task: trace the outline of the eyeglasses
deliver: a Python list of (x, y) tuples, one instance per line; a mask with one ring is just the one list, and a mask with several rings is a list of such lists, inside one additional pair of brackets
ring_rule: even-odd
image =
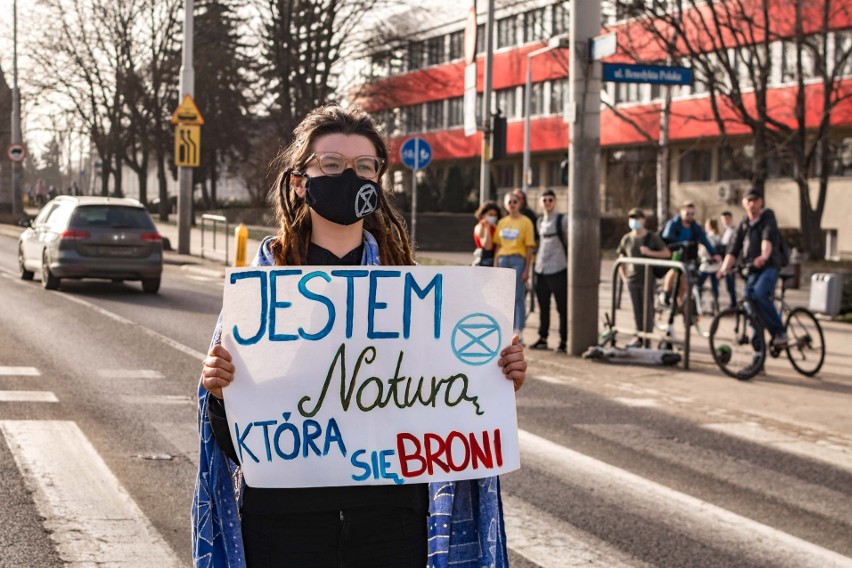
[(695, 215), (695, 211), (689, 211), (689, 210), (684, 212), (684, 215), (688, 217), (694, 217)]
[(543, 197), (542, 200), (543, 203), (550, 203), (554, 201), (554, 198), (550, 197)]
[(511, 200), (507, 202), (509, 203), (507, 204), (512, 205), (517, 205), (518, 203), (518, 201), (516, 200)]
[(312, 154), (305, 163), (306, 165), (315, 159), (320, 169), (325, 175), (335, 177), (343, 174), (347, 165), (351, 164), (356, 175), (364, 179), (376, 177), (385, 162), (383, 159), (373, 156), (362, 156), (351, 158), (347, 158), (339, 153), (331, 152), (317, 154)]

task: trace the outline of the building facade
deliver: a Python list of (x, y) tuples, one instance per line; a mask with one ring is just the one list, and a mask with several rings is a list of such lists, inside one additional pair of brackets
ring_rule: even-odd
[[(417, 198), (420, 206), (450, 209), (478, 201), (481, 133), (465, 137), (463, 126), (464, 61), (463, 52), (466, 5), (459, 5), (430, 20), (406, 41), (373, 53), (368, 64), (369, 82), (357, 93), (361, 104), (381, 118), (392, 144), (392, 169), (395, 189), (402, 192), (411, 186), (410, 172), (400, 165), (398, 149), (405, 140), (415, 135), (427, 139), (433, 150), (433, 163), (420, 174), (430, 202)], [(569, 25), (568, 2), (528, 1), (499, 3), (495, 12), (492, 105), (508, 119), (506, 157), (491, 163), (492, 195), (523, 184), (522, 158), (524, 146), (524, 94), (528, 61), (532, 66), (529, 192), (533, 198), (545, 187), (556, 188), (565, 209), (568, 195), (560, 174), (560, 164), (567, 150), (569, 131), (566, 123), (568, 51), (559, 49), (528, 59), (528, 54), (543, 47), (549, 39), (567, 34)], [(756, 142), (749, 126), (730, 110), (715, 108), (709, 81), (697, 70), (693, 86), (671, 88), (671, 103), (668, 114), (670, 214), (683, 200), (695, 201), (700, 218), (713, 217), (728, 208), (738, 214), (740, 195), (751, 182), (744, 170), (754, 155)], [(666, 88), (654, 84), (606, 83), (602, 92), (600, 173), (602, 214), (617, 216), (638, 205), (653, 211), (656, 205), (657, 161)], [(814, 39), (829, 66), (837, 66), (836, 96), (830, 111), (829, 178), (822, 224), (827, 240), (826, 256), (852, 258), (852, 230), (845, 222), (852, 214), (852, 56), (852, 13), (841, 8), (832, 13), (828, 28), (807, 22), (802, 33)], [(795, 102), (800, 85), (793, 42), (781, 31), (777, 38), (750, 36), (761, 43), (759, 54), (766, 67), (766, 104), (776, 118), (795, 127)], [(766, 153), (766, 200), (785, 228), (799, 227), (800, 196), (792, 161), (786, 153)], [(643, 18), (626, 18), (605, 3), (603, 32), (618, 32), (619, 52), (609, 59), (622, 62), (662, 63), (666, 57), (643, 29)], [(742, 98), (756, 97), (749, 85), (749, 60), (734, 34), (724, 53), (709, 55), (741, 67), (732, 71), (742, 77)], [(804, 54), (800, 63), (807, 100), (820, 101), (823, 88), (814, 69), (818, 62)], [(483, 93), (484, 13), (480, 13), (477, 40), (477, 92)], [(819, 105), (809, 105), (803, 118), (806, 138), (820, 125)], [(814, 199), (818, 188), (816, 165), (808, 175)], [(724, 121), (724, 133), (714, 118), (718, 113)], [(680, 64), (691, 66), (687, 55)], [(774, 17), (785, 16), (780, 7)]]

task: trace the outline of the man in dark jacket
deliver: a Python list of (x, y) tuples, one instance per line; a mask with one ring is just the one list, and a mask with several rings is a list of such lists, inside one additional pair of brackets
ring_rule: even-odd
[(774, 294), (782, 262), (781, 239), (783, 238), (779, 230), (774, 212), (770, 209), (764, 209), (763, 194), (754, 187), (743, 197), (743, 206), (746, 211), (746, 215), (737, 228), (737, 232), (718, 274), (723, 275), (734, 266), (738, 258), (752, 266), (746, 282), (745, 295), (755, 306), (762, 321), (772, 337), (772, 345), (782, 348), (787, 345), (788, 339), (784, 326), (773, 302)]

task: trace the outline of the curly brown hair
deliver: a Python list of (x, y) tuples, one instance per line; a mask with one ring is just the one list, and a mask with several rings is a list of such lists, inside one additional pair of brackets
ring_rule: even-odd
[[(311, 232), (310, 209), (305, 199), (299, 197), (289, 183), (291, 174), (304, 168), (313, 151), (313, 144), (318, 137), (331, 134), (362, 135), (370, 140), (383, 164), (379, 171), (378, 180), (380, 186), (385, 171), (389, 153), (387, 146), (372, 117), (360, 108), (346, 109), (334, 104), (329, 104), (311, 111), (294, 130), (292, 143), (281, 151), (270, 165), (270, 170), (278, 172), (270, 191), (270, 199), (274, 202), (276, 219), (278, 224), (278, 236), (271, 246), (276, 263), (280, 265), (303, 265), (306, 261)], [(404, 219), (388, 201), (386, 191), (379, 191), (379, 206), (375, 212), (365, 218), (364, 227), (378, 242), (381, 263), (385, 265), (413, 265), (414, 261)]]

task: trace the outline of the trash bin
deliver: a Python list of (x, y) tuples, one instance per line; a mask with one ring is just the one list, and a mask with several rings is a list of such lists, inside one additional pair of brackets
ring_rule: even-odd
[(814, 273), (811, 278), (811, 285), (809, 307), (811, 311), (825, 314), (831, 316), (835, 316), (839, 314), (841, 302), (843, 280), (840, 274), (824, 273)]

